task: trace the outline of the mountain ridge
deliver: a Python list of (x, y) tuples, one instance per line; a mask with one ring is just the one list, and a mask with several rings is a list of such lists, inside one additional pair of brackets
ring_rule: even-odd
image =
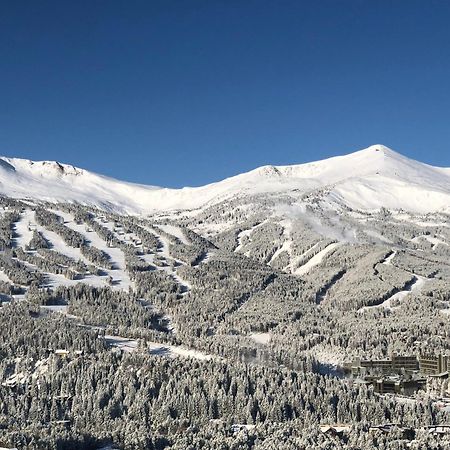
[(0, 157), (0, 193), (9, 197), (51, 201), (71, 201), (134, 214), (179, 210), (194, 210), (235, 196), (300, 192), (319, 192), (325, 188), (329, 190), (328, 200), (336, 201), (358, 209), (378, 209), (382, 206), (394, 209), (403, 209), (423, 213), (450, 210), (450, 168), (435, 167), (407, 158), (380, 143), (352, 153), (308, 163), (282, 166), (268, 165), (203, 186), (176, 189), (129, 183), (55, 161), (34, 161), (16, 158)]

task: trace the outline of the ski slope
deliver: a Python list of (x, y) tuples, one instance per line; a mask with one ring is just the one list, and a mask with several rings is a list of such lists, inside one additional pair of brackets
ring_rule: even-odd
[(303, 275), (307, 273), (314, 267), (320, 264), (326, 255), (336, 248), (341, 244), (339, 243), (332, 243), (328, 245), (323, 249), (309, 259), (305, 264), (295, 269), (293, 273), (297, 275)]
[(83, 236), (90, 244), (109, 255), (115, 268), (111, 270), (102, 268), (114, 281), (113, 288), (127, 290), (134, 285), (133, 284), (126, 270), (125, 259), (124, 255), (121, 249), (113, 247), (108, 247), (107, 243), (93, 230), (87, 231), (88, 229), (85, 224), (76, 224), (72, 215), (63, 211), (56, 210), (55, 213), (64, 218), (64, 225), (82, 234)]

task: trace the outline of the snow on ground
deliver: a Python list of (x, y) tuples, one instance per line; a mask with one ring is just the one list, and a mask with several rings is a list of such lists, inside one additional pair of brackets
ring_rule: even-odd
[(212, 251), (207, 251), (205, 255), (201, 261), (201, 263), (206, 263), (212, 259), (210, 258), (213, 258), (216, 252)]
[(450, 224), (446, 222), (441, 222), (429, 221), (421, 220), (415, 216), (411, 216), (410, 214), (404, 213), (399, 213), (393, 212), (392, 215), (396, 220), (409, 222), (415, 225), (422, 227), (432, 227), (436, 228), (443, 227), (450, 227)]
[(181, 346), (168, 345), (159, 343), (152, 342), (148, 344), (150, 353), (154, 355), (169, 356), (174, 357), (179, 356), (188, 358), (192, 358), (200, 360), (209, 360), (215, 357), (197, 350), (191, 349)]
[(303, 261), (306, 256), (311, 253), (314, 249), (318, 247), (320, 243), (320, 241), (312, 245), (310, 248), (300, 255), (293, 258), (291, 258), (289, 265), (284, 268), (284, 270), (291, 271), (289, 272), (294, 273), (295, 269), (298, 265), (300, 261)]
[(33, 236), (33, 231), (32, 229), (35, 222), (34, 217), (34, 211), (25, 208), (25, 212), (21, 212), (19, 221), (15, 223), (15, 231), (17, 236), (14, 240), (16, 247), (20, 247), (24, 248), (29, 243)]
[(392, 265), (392, 261), (395, 257), (397, 253), (398, 252), (394, 250), (380, 263), (388, 265)]
[(46, 305), (39, 307), (44, 311), (62, 314), (68, 318), (73, 319), (80, 319), (79, 317), (71, 314), (68, 314), (68, 305), (53, 305), (45, 306)]
[(166, 224), (164, 225), (159, 225), (157, 226), (165, 232), (174, 236), (179, 239), (183, 243), (189, 246), (189, 242), (186, 237), (181, 228), (175, 225), (171, 224)]
[(32, 211), (33, 224), (35, 224), (36, 230), (40, 232), (44, 237), (51, 245), (51, 250), (55, 251), (71, 258), (77, 261), (81, 261), (88, 265), (92, 264), (81, 254), (80, 248), (75, 248), (70, 246), (65, 243), (61, 236), (56, 233), (45, 228), (37, 224), (34, 220), (34, 211)]
[(170, 270), (166, 270), (167, 268), (162, 268), (162, 270), (165, 270), (181, 285), (183, 291), (181, 295), (185, 295), (187, 293), (192, 289), (192, 285), (186, 280), (180, 277), (176, 272), (176, 271), (171, 272)]
[(413, 292), (420, 291), (420, 290), (426, 282), (426, 278), (415, 274), (412, 284), (406, 289), (398, 292), (394, 294), (379, 305), (369, 306), (363, 307), (358, 310), (358, 312), (363, 312), (375, 308), (379, 308), (394, 309), (397, 307), (392, 306), (392, 302), (404, 300), (407, 296)]
[[(22, 261), (20, 262), (33, 271), (37, 271), (43, 274), (45, 279), (45, 280), (41, 286), (46, 287), (55, 288), (59, 286), (73, 286), (81, 282), (82, 283), (88, 284), (94, 287), (101, 287), (107, 285), (107, 278), (94, 275), (85, 275), (82, 279), (76, 280), (72, 280), (67, 278), (63, 275), (46, 272), (41, 270), (33, 264), (26, 261)], [(14, 298), (23, 298), (23, 295), (17, 296), (15, 294)]]
[(450, 170), (432, 166), (412, 160), (380, 144), (349, 154), (304, 164), (287, 166), (266, 166), (204, 186), (193, 188), (171, 189), (139, 185), (119, 181), (68, 165), (47, 161), (35, 162), (23, 159), (0, 157), (0, 193), (13, 198), (32, 198), (54, 202), (75, 201), (118, 212), (141, 213), (195, 210), (227, 199), (264, 193), (284, 193), (297, 192), (301, 195), (308, 192), (322, 190), (323, 197), (334, 204), (345, 204), (353, 209), (376, 210), (383, 206), (393, 210), (400, 209), (422, 213), (438, 211), (448, 212), (450, 203), (449, 183)]
[(390, 394), (388, 395), (396, 401), (396, 402), (404, 404), (410, 404), (412, 405), (417, 403), (417, 399), (400, 395)]
[(290, 256), (291, 252), (292, 241), (288, 240), (285, 240), (282, 245), (282, 246), (277, 249), (268, 263), (270, 265), (281, 253), (285, 251), (286, 251)]
[(45, 239), (50, 242), (52, 248), (50, 249), (67, 256), (77, 261), (81, 261), (88, 265), (92, 264), (81, 254), (80, 249), (72, 247), (66, 244), (60, 236), (56, 233), (38, 225), (37, 230), (42, 233)]
[(194, 230), (200, 234), (206, 237), (211, 237), (228, 230), (232, 224), (231, 222), (211, 223), (205, 221), (204, 223), (196, 224)]
[(271, 334), (269, 333), (253, 333), (248, 336), (251, 338), (251, 339), (260, 344), (266, 345), (266, 344), (270, 343), (271, 339)]
[(316, 360), (323, 364), (324, 364), (336, 367), (340, 366), (348, 359), (348, 355), (343, 349), (328, 345), (324, 344), (320, 344), (315, 346), (307, 352), (311, 354)]
[(332, 243), (326, 246), (326, 247), (311, 258), (303, 265), (295, 269), (293, 273), (297, 275), (302, 275), (307, 273), (314, 267), (321, 263), (325, 256), (340, 245), (340, 243)]
[(67, 313), (68, 305), (54, 305), (48, 306), (44, 305), (40, 307), (45, 311), (57, 312), (65, 315)]
[(134, 284), (130, 279), (126, 270), (125, 259), (124, 255), (121, 249), (113, 247), (109, 247), (103, 239), (94, 231), (87, 231), (88, 227), (84, 224), (79, 225), (75, 223), (72, 215), (63, 211), (56, 210), (55, 213), (63, 217), (65, 222), (65, 226), (81, 233), (90, 244), (108, 254), (116, 268), (111, 270), (104, 269), (107, 274), (112, 277), (115, 282), (112, 287), (114, 289), (119, 289), (128, 290), (131, 285), (132, 288)]
[[(35, 215), (34, 210), (26, 209), (21, 220), (18, 224), (21, 231), (26, 226), (28, 230), (28, 223), (33, 228), (40, 232), (51, 245), (51, 250), (55, 251), (71, 258), (78, 262), (80, 260), (89, 266), (91, 264), (81, 253), (80, 249), (68, 246), (58, 234), (43, 227), (37, 224), (35, 220)], [(88, 284), (94, 287), (103, 287), (108, 285), (108, 277), (104, 276), (100, 277), (96, 275), (85, 275), (82, 280), (69, 280), (62, 275), (58, 275), (50, 273), (43, 273), (46, 275), (48, 282), (47, 286), (55, 287), (61, 285), (68, 286), (72, 286), (80, 282)], [(17, 245), (22, 246), (26, 238), (18, 240)], [(35, 271), (36, 266), (30, 265), (30, 266)]]
[[(192, 358), (200, 360), (209, 360), (215, 357), (213, 356), (197, 350), (187, 348), (182, 346), (178, 346), (154, 342), (147, 342), (147, 346), (150, 354), (157, 356), (180, 357)], [(105, 335), (105, 339), (107, 343), (126, 352), (130, 352), (135, 351), (138, 347), (138, 340), (117, 336), (109, 335)]]
[(161, 246), (158, 251), (158, 253), (165, 257), (167, 259), (171, 259), (175, 260), (175, 258), (172, 258), (170, 254), (169, 248), (170, 246), (170, 242), (166, 237), (161, 235), (158, 231), (153, 228), (149, 226), (142, 226), (145, 230), (155, 235), (160, 242)]
[(138, 341), (135, 339), (131, 339), (118, 336), (106, 335), (104, 337), (106, 342), (110, 345), (118, 348), (122, 350), (122, 351), (129, 352), (135, 351), (138, 347)]
[[(161, 244), (161, 246), (157, 253), (161, 254), (169, 263), (172, 261), (182, 266), (182, 261), (172, 257), (170, 254), (170, 243), (168, 239), (164, 236), (163, 236), (154, 229), (153, 228), (144, 226), (143, 228), (152, 233), (157, 237)], [(181, 278), (177, 273), (175, 267), (171, 267), (170, 264), (166, 266), (156, 266), (156, 270), (162, 270), (166, 272), (170, 275), (181, 285), (184, 290), (184, 294), (191, 290), (191, 285), (188, 281)], [(143, 255), (143, 259), (147, 262), (152, 264), (153, 262), (154, 255)]]
[[(166, 237), (161, 235), (158, 231), (151, 227), (147, 226), (143, 226), (144, 229), (157, 237), (161, 244), (158, 254), (163, 256), (167, 260), (168, 264), (167, 266), (161, 266), (154, 263), (155, 253), (147, 253), (140, 256), (145, 262), (154, 266), (158, 270), (163, 270), (173, 277), (183, 288), (185, 293), (191, 288), (190, 284), (177, 275), (175, 268), (172, 268), (170, 263), (173, 261), (181, 265), (183, 262), (170, 256), (170, 241)], [(139, 237), (133, 233), (120, 233), (121, 225), (116, 225), (111, 221), (107, 221), (96, 217), (96, 221), (107, 228), (114, 233), (116, 238), (124, 242), (136, 241), (140, 241)], [(189, 244), (181, 229), (174, 225), (164, 225), (158, 227), (178, 238), (183, 238), (185, 243)], [(112, 256), (114, 250), (122, 253), (120, 249), (110, 248), (108, 247), (106, 252)], [(88, 236), (92, 236), (90, 232)]]
[[(183, 279), (177, 274), (176, 269), (171, 263), (174, 262), (180, 265), (184, 264), (179, 260), (170, 256), (170, 243), (169, 239), (162, 235), (155, 229), (149, 226), (142, 226), (142, 228), (151, 233), (160, 241), (161, 246), (157, 253), (159, 255), (163, 256), (166, 261), (167, 259), (167, 265), (164, 266), (154, 263), (155, 253), (147, 253), (140, 256), (145, 262), (154, 266), (156, 270), (161, 270), (166, 272), (176, 280), (182, 287), (185, 295), (191, 288), (190, 283)], [(135, 233), (126, 233), (120, 234), (120, 229), (123, 228), (119, 225), (115, 226), (114, 222), (96, 218), (96, 221), (107, 228), (114, 233), (116, 238), (125, 242), (134, 241), (141, 241)], [(106, 247), (106, 251), (103, 247), (102, 249), (111, 255), (113, 260), (114, 260), (113, 256), (114, 252), (119, 252), (123, 257), (123, 254), (120, 249)], [(174, 231), (173, 235), (175, 236), (175, 233), (179, 233), (180, 237), (182, 232), (181, 228), (175, 226), (169, 225), (168, 230)], [(158, 226), (164, 231), (163, 226)], [(89, 238), (92, 234), (92, 231), (88, 236)], [(94, 242), (93, 246), (98, 246)], [(183, 234), (183, 238), (187, 241)]]
[(104, 287), (108, 285), (107, 276), (102, 276), (102, 277), (90, 274), (88, 275), (84, 275), (82, 279), (72, 280), (67, 278), (62, 275), (45, 272), (40, 271), (46, 276), (47, 282), (43, 286), (47, 287), (51, 287), (55, 288), (59, 286), (74, 286), (79, 283), (87, 284), (93, 287)]
[(143, 251), (143, 247), (142, 242), (140, 245), (136, 244), (141, 242), (140, 238), (134, 233), (130, 232), (125, 232), (123, 225), (119, 224), (116, 225), (113, 221), (108, 221), (102, 217), (94, 217), (94, 221), (106, 228), (113, 233), (116, 239), (121, 242), (126, 244), (130, 244), (139, 249)]
[(432, 244), (432, 248), (434, 249), (438, 244), (446, 245), (450, 245), (446, 242), (438, 238), (427, 235), (419, 235), (421, 236), (417, 236), (412, 239), (411, 238), (411, 242), (420, 243), (421, 240), (425, 240)]
[(6, 273), (2, 270), (0, 270), (0, 281), (3, 281), (9, 283), (14, 284), (9, 278)]
[(238, 433), (243, 430), (249, 431), (254, 429), (257, 426), (254, 424), (248, 424), (234, 423), (236, 424), (232, 424), (230, 428), (231, 430), (234, 434)]
[[(248, 229), (242, 231), (238, 233), (237, 238), (238, 245), (237, 246), (234, 250), (236, 252), (240, 252), (243, 246), (245, 245), (244, 238), (249, 238), (253, 231), (264, 223), (264, 222), (260, 223), (259, 223), (252, 227)], [(246, 256), (248, 256), (247, 253)]]
[(384, 236), (379, 232), (375, 230), (367, 229), (369, 230), (364, 230), (364, 233), (368, 236), (373, 238), (380, 242), (387, 244), (392, 244), (392, 240), (389, 239)]
[(381, 307), (387, 308), (391, 308), (391, 303), (396, 300), (402, 301), (400, 300), (402, 300), (411, 293), (411, 292), (420, 290), (423, 285), (425, 284), (426, 278), (420, 276), (416, 276), (416, 279), (410, 288), (406, 290), (401, 291), (393, 295), (388, 299), (383, 302), (380, 306)]
[[(73, 286), (80, 282), (96, 287), (109, 286), (108, 279), (110, 275), (116, 282), (111, 288), (128, 290), (129, 286), (133, 285), (126, 270), (123, 252), (118, 248), (110, 248), (102, 238), (94, 231), (87, 231), (88, 227), (84, 224), (79, 225), (75, 223), (72, 215), (60, 210), (55, 210), (55, 213), (63, 217), (67, 227), (79, 232), (94, 246), (108, 254), (116, 268), (112, 270), (104, 269), (106, 275), (102, 276), (92, 275), (86, 275), (80, 280), (70, 280), (61, 275), (49, 273), (44, 273), (47, 280), (46, 286), (50, 287), (65, 286)], [(17, 237), (16, 245), (24, 247), (32, 237), (33, 229), (39, 231), (50, 244), (52, 249), (77, 261), (80, 260), (89, 266), (91, 263), (82, 254), (79, 248), (68, 246), (58, 234), (41, 226), (36, 223), (34, 211), (28, 208), (21, 214), (21, 218), (17, 225)], [(176, 270), (171, 261), (181, 266), (182, 262), (170, 256), (170, 240), (152, 228), (145, 227), (148, 231), (153, 233), (160, 241), (162, 246), (158, 253), (164, 257), (169, 263), (165, 266), (154, 265), (157, 269), (165, 271), (181, 285), (185, 295), (191, 288), (190, 283), (183, 279), (177, 274)], [(113, 222), (104, 220), (95, 219), (100, 223), (115, 233), (116, 237), (124, 241), (134, 238), (138, 241), (138, 237), (130, 233), (118, 234), (119, 225), (116, 230)], [(163, 225), (161, 229), (181, 239), (186, 243), (188, 242), (181, 229), (174, 225)], [(148, 263), (153, 264), (154, 254), (146, 254), (141, 257)], [(215, 254), (211, 252), (206, 255), (202, 262), (206, 262)], [(10, 282), (6, 274), (0, 272), (0, 278)], [(35, 266), (29, 265), (31, 269), (36, 270)]]
[[(404, 300), (407, 296), (413, 292), (418, 291), (423, 287), (427, 280), (426, 278), (418, 275), (414, 275), (412, 281), (412, 282), (408, 288), (398, 292), (394, 294), (379, 305), (369, 306), (363, 307), (358, 310), (358, 312), (362, 312), (367, 311), (374, 308), (379, 308), (394, 309), (397, 307), (392, 306), (392, 302), (400, 301)], [(397, 253), (396, 249), (391, 251), (391, 253), (380, 263), (387, 265), (392, 265), (392, 261), (395, 257)]]

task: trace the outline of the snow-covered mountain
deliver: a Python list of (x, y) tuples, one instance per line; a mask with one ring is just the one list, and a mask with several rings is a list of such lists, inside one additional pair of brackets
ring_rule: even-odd
[[(24, 403), (20, 417), (27, 417), (30, 401), (15, 394), (27, 391), (40, 392), (35, 383), (46, 383), (63, 406), (81, 390), (57, 384), (55, 380), (91, 378), (93, 373), (106, 382), (98, 390), (109, 402), (94, 415), (108, 418), (105, 411), (126, 411), (109, 392), (111, 367), (124, 378), (147, 382), (144, 398), (155, 386), (155, 368), (164, 357), (160, 375), (181, 373), (178, 391), (183, 392), (195, 368), (208, 374), (197, 396), (205, 406), (207, 399), (200, 397), (211, 379), (210, 391), (221, 383), (213, 378), (215, 372), (227, 375), (227, 365), (238, 368), (237, 387), (253, 368), (270, 380), (295, 374), (315, 381), (320, 373), (327, 373), (327, 384), (342, 381), (340, 369), (359, 359), (385, 360), (387, 354), (419, 355), (449, 351), (450, 273), (450, 171), (415, 162), (379, 145), (355, 153), (308, 164), (280, 167), (266, 166), (204, 187), (175, 190), (124, 183), (63, 164), (0, 158), (0, 194), (30, 201), (0, 197), (0, 307), (1, 349), (8, 349), (0, 371), (0, 397)], [(330, 388), (330, 399), (339, 391), (359, 397), (360, 381), (352, 376)], [(266, 413), (278, 421), (285, 413), (285, 390)], [(72, 412), (62, 415), (51, 407), (46, 416), (59, 418), (69, 427)], [(135, 356), (121, 358), (107, 356), (109, 351), (135, 352)], [(78, 403), (87, 405), (94, 394), (89, 391)], [(331, 417), (328, 401), (324, 401), (324, 421)], [(179, 409), (179, 403), (168, 398), (164, 403)], [(418, 407), (413, 406), (410, 417), (416, 418)], [(422, 394), (407, 403), (423, 401)], [(262, 378), (263, 391), (271, 384)], [(289, 388), (299, 391), (297, 381)], [(281, 390), (278, 382), (272, 393)], [(270, 372), (281, 364), (280, 372)], [(133, 217), (122, 212), (140, 213)], [(212, 424), (210, 415), (204, 424)]]
[(450, 212), (450, 168), (438, 168), (409, 159), (382, 145), (375, 145), (360, 151), (307, 164), (284, 166), (264, 166), (243, 174), (201, 187), (176, 189), (170, 189), (123, 182), (68, 165), (44, 161), (40, 162), (4, 157), (0, 158), (0, 193), (10, 197), (43, 200), (54, 202), (69, 201), (90, 204), (118, 212), (143, 213), (198, 209), (215, 204), (227, 199), (260, 194), (272, 194), (288, 195), (295, 199), (299, 199), (307, 195), (316, 201), (363, 210), (376, 210), (383, 206), (389, 209), (401, 209), (417, 213), (438, 212)]

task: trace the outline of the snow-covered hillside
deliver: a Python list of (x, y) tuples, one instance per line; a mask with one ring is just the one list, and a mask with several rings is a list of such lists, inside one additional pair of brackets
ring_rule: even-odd
[[(374, 396), (372, 386), (361, 388), (361, 375), (340, 380), (355, 361), (384, 360), (390, 355), (428, 355), (432, 347), (436, 360), (450, 348), (448, 331), (450, 318), (450, 236), (448, 171), (413, 162), (379, 145), (353, 154), (315, 163), (286, 167), (264, 167), (203, 188), (168, 190), (122, 183), (69, 166), (9, 159), (0, 160), (0, 182), (5, 196), (0, 196), (0, 331), (0, 404), (3, 408), (2, 418), (15, 411), (8, 425), (14, 433), (27, 427), (17, 428), (17, 417), (32, 417), (39, 405), (45, 405), (35, 422), (53, 434), (62, 423), (66, 433), (77, 415), (96, 411), (87, 418), (91, 424), (103, 417), (101, 426), (149, 412), (149, 406), (165, 420), (181, 408), (180, 395), (186, 395), (186, 406), (176, 426), (186, 431), (184, 416), (208, 410), (205, 424), (224, 427), (217, 414), (235, 404), (240, 406), (231, 420), (254, 428), (253, 406), (277, 423), (290, 410), (319, 423), (311, 414), (310, 400), (320, 391), (323, 422), (340, 421), (342, 411), (354, 411), (355, 402), (336, 408), (336, 392), (354, 399), (368, 392), (368, 401), (385, 401), (383, 395)], [(429, 392), (406, 399), (415, 405), (410, 417), (430, 408), (431, 388), (442, 395), (434, 376)], [(378, 413), (368, 408), (368, 418), (382, 417), (393, 400), (390, 395)], [(219, 392), (216, 406), (205, 397), (205, 392)], [(104, 209), (72, 203), (63, 200), (91, 203)], [(263, 392), (262, 396), (249, 401), (250, 392)], [(270, 391), (270, 380), (279, 380)]]
[(141, 199), (156, 188), (149, 186), (144, 186), (123, 182), (68, 165), (56, 162), (44, 161), (35, 162), (23, 159), (0, 157), (0, 193), (12, 198), (25, 198), (55, 202), (61, 202), (68, 201), (94, 205), (105, 209), (121, 211), (138, 212), (142, 211)]
[(194, 188), (170, 189), (126, 183), (56, 162), (37, 162), (12, 158), (0, 158), (0, 193), (10, 197), (53, 201), (69, 201), (92, 205), (118, 212), (145, 213), (198, 209), (218, 203), (227, 199), (258, 194), (287, 194), (296, 200), (306, 195), (316, 200), (362, 210), (374, 210), (383, 207), (396, 210), (401, 209), (417, 213), (438, 212), (450, 212), (450, 169), (430, 166), (407, 158), (381, 145), (375, 145), (366, 149), (346, 155), (306, 164), (287, 166), (266, 166), (208, 185)]

